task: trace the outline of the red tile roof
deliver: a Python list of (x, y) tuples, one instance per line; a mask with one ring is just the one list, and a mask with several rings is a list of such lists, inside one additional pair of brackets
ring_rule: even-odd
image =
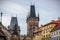
[(58, 25), (54, 27), (51, 32), (53, 32), (60, 29), (60, 25)]
[(56, 23), (60, 25), (60, 20), (55, 20), (57, 21), (53, 21)]
[(60, 20), (56, 20), (56, 21), (53, 22), (56, 23), (57, 23), (55, 27), (50, 31), (53, 32), (60, 29)]
[(59, 24), (60, 26), (60, 19), (56, 20), (55, 22), (55, 20), (48, 23), (44, 25), (42, 25), (43, 27), (50, 24)]

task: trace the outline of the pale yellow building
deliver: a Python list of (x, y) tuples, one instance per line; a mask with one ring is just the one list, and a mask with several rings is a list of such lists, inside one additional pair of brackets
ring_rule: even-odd
[(51, 31), (56, 25), (56, 23), (50, 22), (50, 23), (43, 25), (42, 26), (42, 30), (43, 40), (51, 40), (50, 33), (51, 35)]
[(51, 40), (51, 30), (59, 24), (60, 26), (60, 19), (58, 17), (58, 20), (52, 20), (51, 22), (41, 26), (42, 28), (42, 30), (43, 40)]

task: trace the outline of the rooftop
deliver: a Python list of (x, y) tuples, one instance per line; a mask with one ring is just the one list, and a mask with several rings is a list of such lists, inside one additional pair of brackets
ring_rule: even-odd
[(54, 27), (51, 32), (53, 32), (60, 29), (60, 25), (58, 25)]

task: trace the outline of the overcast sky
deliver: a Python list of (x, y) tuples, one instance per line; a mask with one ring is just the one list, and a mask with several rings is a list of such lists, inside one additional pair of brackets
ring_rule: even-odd
[(28, 14), (30, 11), (30, 5), (33, 4), (35, 5), (36, 13), (37, 16), (39, 12), (40, 18), (39, 27), (42, 23), (43, 24), (49, 23), (52, 19), (53, 20), (59, 19), (58, 18), (60, 15), (60, 0), (0, 0), (0, 13), (3, 12), (3, 21), (2, 21), (4, 26), (8, 27), (6, 26), (10, 25), (11, 18), (12, 16), (16, 16), (17, 15), (19, 25), (21, 30), (21, 34), (26, 34), (27, 32), (26, 19), (28, 15)]

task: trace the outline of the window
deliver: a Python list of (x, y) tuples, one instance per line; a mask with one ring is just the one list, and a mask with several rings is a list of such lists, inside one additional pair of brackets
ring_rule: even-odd
[(60, 40), (60, 36), (59, 35), (59, 40)]
[(59, 33), (60, 35), (60, 30)]
[(50, 28), (49, 24), (48, 26), (48, 30)]
[(45, 34), (44, 37), (45, 39)]
[(55, 32), (53, 32), (53, 35), (55, 35)]
[(45, 31), (42, 32), (45, 33)]
[(58, 31), (56, 31), (56, 35), (58, 35)]

